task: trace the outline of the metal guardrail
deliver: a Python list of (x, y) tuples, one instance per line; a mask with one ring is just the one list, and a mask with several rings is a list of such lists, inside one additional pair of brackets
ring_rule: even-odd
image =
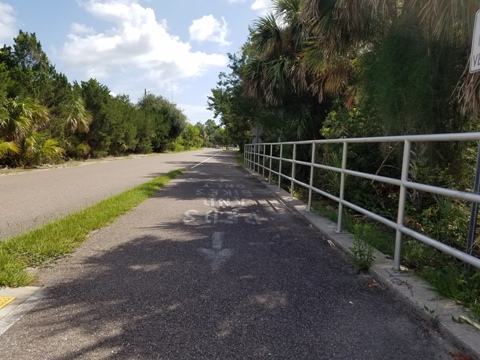
[[(407, 189), (413, 189), (443, 196), (472, 202), (476, 207), (480, 200), (480, 195), (472, 192), (463, 192), (414, 182), (409, 180), (411, 144), (416, 142), (455, 141), (480, 141), (480, 132), (468, 133), (401, 136), (335, 139), (323, 140), (253, 144), (245, 144), (244, 157), (246, 167), (260, 174), (265, 178), (265, 172), (268, 171), (268, 181), (271, 182), (272, 174), (278, 175), (278, 188), (281, 188), (282, 178), (290, 180), (291, 196), (293, 197), (295, 183), (309, 190), (307, 211), (311, 210), (312, 195), (313, 191), (338, 203), (337, 232), (341, 232), (342, 226), (343, 207), (346, 206), (396, 230), (396, 236), (393, 269), (400, 270), (402, 235), (405, 234), (475, 267), (480, 268), (480, 259), (466, 252), (461, 251), (406, 227), (404, 223), (406, 197)], [(402, 167), (400, 179), (375, 175), (347, 169), (348, 145), (354, 143), (400, 143), (404, 143)], [(390, 220), (350, 202), (344, 200), (346, 175), (348, 175), (399, 186), (399, 194), (397, 218), (396, 222)], [(339, 196), (336, 196), (314, 186), (314, 169), (323, 169), (340, 173), (340, 181)], [(341, 168), (315, 162), (316, 147), (326, 144), (343, 144)], [(296, 160), (297, 145), (311, 145), (311, 162)], [(296, 165), (310, 166), (309, 184), (305, 183), (295, 178)], [(285, 145), (293, 146), (293, 158), (282, 157)], [(282, 166), (285, 162), (291, 164), (291, 176), (282, 173)], [(279, 156), (273, 156), (273, 146), (279, 147)], [(277, 160), (279, 164), (278, 170), (272, 168), (272, 160)], [(269, 146), (269, 154), (265, 151)]]

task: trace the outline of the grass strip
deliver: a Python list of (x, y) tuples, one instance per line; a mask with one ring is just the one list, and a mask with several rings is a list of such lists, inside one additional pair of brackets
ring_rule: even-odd
[(103, 227), (111, 223), (119, 216), (126, 213), (154, 194), (172, 179), (182, 173), (184, 169), (178, 169), (165, 174), (143, 184), (114, 196), (85, 209), (71, 214), (61, 219), (49, 223), (42, 227), (12, 238), (0, 243), (0, 286), (7, 286), (14, 287), (26, 285), (33, 281), (34, 277), (25, 271), (28, 267), (43, 266), (71, 252), (85, 240), (90, 232)]

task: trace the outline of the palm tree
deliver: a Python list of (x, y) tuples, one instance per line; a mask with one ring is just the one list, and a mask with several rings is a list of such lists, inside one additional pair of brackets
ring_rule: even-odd
[(6, 157), (11, 154), (15, 154), (19, 152), (18, 146), (13, 142), (12, 141), (8, 142), (7, 142), (0, 138), (0, 159), (2, 159)]
[(82, 98), (78, 96), (73, 96), (72, 100), (67, 106), (67, 117), (66, 122), (68, 131), (73, 134), (77, 132), (82, 133), (88, 133), (90, 125), (92, 121), (92, 115), (85, 109), (85, 104)]
[(409, 1), (385, 0), (305, 0), (301, 15), (304, 22), (309, 24), (315, 37), (317, 44), (330, 56), (338, 54), (346, 54), (354, 48), (362, 47), (366, 43), (371, 42), (373, 38), (383, 31), (385, 26), (392, 23), (397, 15), (400, 4)]
[[(302, 0), (275, 0), (272, 13), (256, 21), (250, 29), (250, 39), (243, 49), (247, 56), (242, 72), (242, 77), (245, 93), (269, 109), (273, 116), (266, 116), (262, 119), (267, 127), (271, 129), (273, 137), (278, 138), (284, 137), (300, 139), (314, 138), (319, 135), (319, 123), (308, 109), (314, 104), (319, 103), (311, 93), (309, 87), (311, 85), (309, 73), (302, 62), (302, 53), (309, 35), (308, 30), (300, 20), (300, 12)], [(275, 118), (275, 125), (271, 123), (271, 118)]]
[(428, 39), (436, 42), (436, 46), (443, 46), (447, 52), (452, 48), (464, 50), (464, 69), (452, 94), (456, 97), (464, 114), (470, 114), (475, 117), (480, 109), (480, 73), (471, 74), (468, 70), (469, 51), (473, 30), (474, 14), (480, 7), (478, 0), (305, 0), (302, 10), (302, 18), (310, 27), (315, 37), (317, 48), (327, 52), (330, 56), (358, 51), (363, 52), (372, 51), (379, 44), (393, 31), (407, 22), (415, 21), (420, 32)]
[(424, 1), (412, 0), (414, 4), (419, 11), (423, 22), (428, 31), (436, 38), (445, 43), (454, 45), (458, 47), (462, 48), (466, 51), (464, 72), (458, 82), (455, 91), (456, 96), (460, 103), (461, 107), (462, 113), (476, 117), (480, 110), (480, 73), (472, 73), (468, 72), (470, 53), (474, 23), (474, 15), (480, 7), (480, 3), (475, 0), (428, 0)]
[(60, 155), (62, 151), (55, 139), (51, 139), (48, 133), (42, 132), (49, 119), (49, 114), (47, 108), (36, 103), (27, 98), (23, 99), (15, 98), (16, 99), (8, 98), (3, 105), (5, 115), (0, 118), (0, 158), (5, 158), (9, 155), (14, 157), (10, 160), (18, 165), (23, 166), (41, 162), (44, 159), (56, 155)]
[(272, 14), (257, 20), (250, 30), (250, 40), (244, 48), (247, 58), (242, 77), (247, 95), (258, 99), (267, 106), (279, 108), (275, 110), (280, 115), (276, 118), (284, 122), (279, 131), (284, 135), (300, 138), (318, 138), (322, 120), (322, 116), (329, 107), (333, 97), (345, 96), (346, 103), (351, 104), (356, 93), (354, 85), (358, 71), (354, 65), (353, 58), (350, 54), (341, 54), (333, 52), (321, 44), (329, 42), (319, 35), (316, 22), (305, 17), (305, 0), (275, 0)]
[[(346, 1), (337, 1), (337, 6), (331, 7), (332, 1), (323, 1), (324, 7), (313, 11), (312, 1), (304, 0), (276, 0), (274, 4), (274, 13), (258, 20), (251, 29), (250, 43), (246, 48), (250, 55), (245, 70), (246, 90), (249, 95), (263, 98), (266, 103), (276, 105), (281, 103), (281, 94), (292, 92), (298, 96), (311, 95), (316, 97), (320, 103), (329, 96), (347, 95), (346, 100), (350, 103), (357, 89), (352, 89), (359, 70), (354, 64), (359, 52), (361, 38), (365, 38), (367, 23), (361, 21), (356, 10), (365, 8), (363, 1), (359, 5), (358, 0)], [(349, 22), (354, 20), (359, 31), (356, 35), (346, 36), (355, 26)], [(349, 25), (348, 29), (341, 29), (335, 20)]]
[(8, 141), (17, 141), (24, 136), (26, 132), (32, 125), (34, 111), (31, 107), (28, 101), (23, 101), (17, 98), (18, 99), (8, 99), (4, 102), (3, 106), (5, 114), (4, 116), (0, 118), (0, 136)]
[(274, 13), (258, 19), (250, 29), (250, 39), (244, 49), (248, 56), (242, 76), (245, 86), (245, 90), (248, 95), (262, 100), (266, 105), (280, 105), (286, 95), (293, 90), (299, 95), (307, 89), (307, 85), (305, 75), (301, 68), (299, 53), (303, 46), (305, 34), (305, 30), (298, 18), (301, 0), (276, 0), (273, 7)]

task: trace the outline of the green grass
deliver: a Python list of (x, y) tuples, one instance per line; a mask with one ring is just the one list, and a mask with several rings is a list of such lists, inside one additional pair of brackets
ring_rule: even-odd
[[(480, 320), (480, 270), (465, 271), (463, 262), (442, 253), (411, 238), (405, 236), (402, 245), (402, 262), (418, 276), (424, 279), (440, 294), (454, 300), (468, 308), (476, 319)], [(395, 239), (395, 233), (392, 229), (364, 218), (355, 217), (347, 212), (343, 217), (343, 229), (351, 233), (386, 255), (393, 258)], [(333, 221), (337, 222), (337, 210), (328, 205), (316, 202), (312, 207), (317, 213)], [(361, 231), (357, 230), (361, 227)]]
[(200, 150), (206, 149), (202, 147), (193, 147), (187, 148), (189, 149), (182, 147), (184, 148), (169, 149), (163, 153), (173, 154), (174, 153), (188, 152)]
[(184, 169), (178, 169), (156, 178), (148, 182), (107, 199), (85, 209), (48, 224), (40, 228), (12, 238), (0, 243), (0, 286), (8, 286), (13, 287), (26, 285), (33, 281), (34, 277), (25, 271), (28, 267), (43, 266), (71, 252), (85, 240), (90, 232), (103, 227), (111, 223), (119, 216), (129, 211), (154, 194), (172, 179), (182, 173)]

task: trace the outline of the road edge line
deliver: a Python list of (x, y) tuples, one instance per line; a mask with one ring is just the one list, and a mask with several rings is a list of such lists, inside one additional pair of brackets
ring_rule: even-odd
[(193, 169), (207, 161), (213, 158), (219, 154), (221, 153), (221, 151), (212, 156), (201, 162), (196, 164), (197, 165), (192, 166), (191, 169)]

